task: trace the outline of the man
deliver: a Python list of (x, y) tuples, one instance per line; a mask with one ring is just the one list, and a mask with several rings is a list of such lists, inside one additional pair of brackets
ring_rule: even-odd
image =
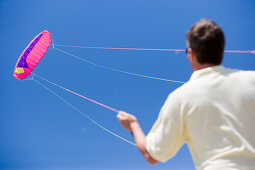
[(217, 24), (209, 20), (203, 19), (193, 25), (186, 35), (187, 51), (188, 59), (194, 71), (189, 81), (169, 95), (159, 114), (158, 118), (146, 138), (137, 120), (134, 116), (124, 112), (120, 112), (117, 116), (123, 127), (130, 131), (133, 135), (138, 148), (145, 158), (150, 164), (154, 164), (159, 161), (164, 162), (173, 157), (184, 143), (188, 144), (192, 156), (197, 169), (215, 170), (216, 169), (255, 169), (255, 133), (253, 132), (255, 129), (255, 72), (227, 69), (220, 65), (223, 57), (225, 41), (223, 32)]

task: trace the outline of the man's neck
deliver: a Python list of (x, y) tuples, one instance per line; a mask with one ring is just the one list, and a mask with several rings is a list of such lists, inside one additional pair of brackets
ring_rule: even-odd
[(217, 66), (214, 64), (197, 64), (192, 66), (193, 71), (195, 71), (199, 70), (209, 67)]

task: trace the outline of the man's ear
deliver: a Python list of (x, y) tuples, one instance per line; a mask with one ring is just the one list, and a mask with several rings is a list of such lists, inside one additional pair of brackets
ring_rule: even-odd
[(196, 63), (197, 61), (197, 57), (195, 51), (190, 48), (188, 48), (188, 58), (191, 63), (195, 63), (194, 62)]
[(194, 59), (193, 60), (193, 56), (192, 52), (193, 52), (191, 48), (188, 48), (187, 51), (187, 55), (188, 59), (190, 62), (191, 63), (192, 63)]

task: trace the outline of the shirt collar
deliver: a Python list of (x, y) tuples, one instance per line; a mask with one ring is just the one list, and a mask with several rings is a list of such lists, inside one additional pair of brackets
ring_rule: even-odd
[(193, 73), (190, 78), (190, 80), (194, 80), (206, 75), (207, 75), (214, 72), (219, 72), (223, 70), (225, 68), (221, 65), (219, 65), (215, 66), (209, 67), (195, 71)]

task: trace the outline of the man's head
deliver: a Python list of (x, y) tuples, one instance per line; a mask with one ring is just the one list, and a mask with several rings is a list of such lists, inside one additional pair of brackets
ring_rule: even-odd
[(190, 54), (189, 59), (194, 55), (197, 62), (202, 65), (217, 65), (221, 64), (223, 58), (225, 42), (224, 34), (220, 27), (214, 22), (205, 19), (201, 19), (200, 21), (194, 24), (191, 28), (186, 34), (186, 41), (188, 49), (188, 51)]

